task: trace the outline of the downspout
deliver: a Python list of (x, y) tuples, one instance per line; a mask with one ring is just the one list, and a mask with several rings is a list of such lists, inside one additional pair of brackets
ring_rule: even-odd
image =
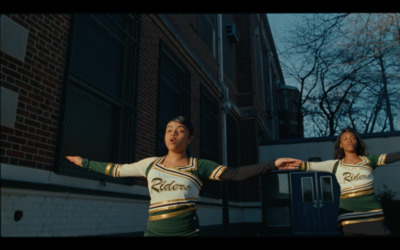
[[(268, 68), (269, 80), (268, 78), (270, 93), (270, 97), (269, 95), (270, 102), (270, 106), (271, 110), (270, 110), (273, 121), (275, 121), (275, 110), (273, 94), (273, 84), (275, 84), (271, 81), (273, 81), (272, 74), (273, 76), (273, 69), (272, 65), (273, 59), (274, 61), (273, 54), (270, 52), (269, 51), (267, 55), (268, 57)], [(272, 139), (277, 139), (276, 136), (276, 131), (275, 124), (272, 124), (271, 135)]]
[[(222, 14), (217, 14), (217, 41), (218, 43), (217, 56), (219, 68), (218, 69), (218, 81), (222, 89), (223, 99), (221, 103), (221, 138), (222, 160), (222, 164), (226, 166), (228, 165), (227, 148), (227, 124), (226, 115), (230, 112), (231, 106), (229, 99), (229, 91), (226, 85), (225, 86), (223, 75), (224, 75), (223, 68), (223, 30)], [(223, 215), (223, 225), (226, 232), (228, 234), (229, 220), (229, 212), (228, 189), (228, 183), (223, 181), (222, 186), (222, 195), (223, 207), (222, 211)]]

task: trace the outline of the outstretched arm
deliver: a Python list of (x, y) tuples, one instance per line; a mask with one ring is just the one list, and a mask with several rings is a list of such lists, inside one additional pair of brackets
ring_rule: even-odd
[(387, 164), (398, 161), (400, 161), (400, 151), (398, 152), (396, 152), (387, 154), (385, 162)]
[(66, 159), (78, 166), (84, 168), (103, 174), (109, 175), (113, 175), (114, 171), (110, 171), (113, 170), (115, 166), (116, 167), (121, 166), (118, 164), (104, 162), (90, 161), (79, 156), (66, 156)]
[(66, 159), (78, 166), (83, 167), (82, 162), (83, 160), (84, 159), (79, 156), (66, 156)]
[(242, 181), (255, 176), (266, 173), (272, 170), (279, 169), (281, 170), (286, 169), (297, 169), (303, 161), (291, 158), (279, 158), (274, 161), (271, 161), (258, 164), (250, 165), (239, 167), (233, 168), (235, 167), (227, 167), (221, 175), (219, 179), (223, 180), (238, 181)]
[(304, 162), (298, 159), (290, 158), (279, 158), (275, 160), (275, 166), (280, 170), (293, 169), (291, 170), (298, 169), (298, 167)]
[(66, 156), (66, 159), (78, 166), (100, 173), (114, 177), (136, 177), (145, 176), (145, 171), (148, 166), (157, 158), (151, 157), (143, 159), (137, 162), (126, 164), (122, 164), (103, 162), (94, 161), (90, 161), (79, 156)]

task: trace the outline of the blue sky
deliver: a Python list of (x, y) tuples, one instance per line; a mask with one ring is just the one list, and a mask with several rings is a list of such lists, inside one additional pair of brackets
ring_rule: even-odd
[[(301, 17), (305, 14), (301, 14), (297, 13), (295, 14), (289, 13), (275, 13), (271, 14), (267, 14), (267, 16), (273, 36), (276, 49), (280, 60), (282, 60), (282, 56), (279, 56), (280, 52), (280, 51), (284, 50), (284, 43), (285, 35), (286, 37), (288, 31), (294, 23), (301, 21)], [(286, 76), (285, 76), (284, 72), (283, 72), (285, 79), (285, 83), (288, 85), (296, 86), (297, 82), (291, 83), (290, 79)]]
[(267, 14), (268, 19), (274, 38), (275, 39), (280, 37), (278, 36), (282, 36), (285, 31), (285, 29), (289, 28), (291, 24), (297, 20), (299, 16), (299, 14), (284, 13), (280, 13), (278, 14), (275, 13), (271, 14)]

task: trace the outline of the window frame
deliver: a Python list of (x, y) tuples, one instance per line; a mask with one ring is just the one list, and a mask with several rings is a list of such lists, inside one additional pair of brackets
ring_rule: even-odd
[[(202, 87), (200, 91), (200, 157), (205, 159), (214, 161), (221, 164), (221, 149), (222, 151), (221, 142), (220, 109), (218, 100), (212, 97), (209, 91)], [(205, 180), (205, 184), (202, 189), (200, 194), (205, 197), (216, 198), (222, 198), (222, 183), (209, 180)], [(216, 145), (217, 149), (213, 151), (206, 150), (204, 140), (214, 140)], [(214, 123), (211, 125), (204, 123), (205, 117), (208, 120), (214, 120)], [(208, 129), (212, 130), (217, 136), (210, 136), (210, 133), (206, 133)], [(210, 107), (215, 107), (215, 109), (211, 109)]]
[(198, 35), (210, 51), (215, 58), (217, 57), (216, 42), (216, 18), (217, 20), (216, 14), (198, 14), (197, 27), (197, 33)]
[[(157, 125), (156, 136), (157, 140), (156, 147), (156, 155), (165, 155), (167, 152), (164, 141), (165, 129), (166, 123), (175, 116), (181, 115), (190, 121), (191, 119), (191, 76), (190, 72), (178, 58), (161, 39), (160, 43), (159, 56), (159, 79), (158, 88)], [(164, 102), (167, 100), (162, 97), (163, 93), (161, 93), (163, 88), (169, 88), (177, 91), (180, 97), (179, 99), (180, 105), (179, 104), (180, 110), (174, 110), (172, 114), (164, 114), (162, 109), (164, 108), (169, 104)], [(177, 80), (167, 73), (176, 73), (181, 78)]]
[[(90, 15), (86, 15), (96, 24), (95, 28), (102, 28), (107, 37), (115, 35), (102, 24), (95, 16), (100, 16), (116, 28), (123, 36), (124, 40), (120, 42), (124, 52), (120, 59), (123, 66), (122, 72), (120, 76), (122, 80), (120, 87), (120, 95), (116, 96), (109, 93), (89, 80), (72, 71), (72, 59), (74, 51), (77, 47), (84, 37), (77, 37), (76, 33), (78, 28), (77, 23), (80, 14), (73, 14), (71, 20), (71, 25), (67, 55), (67, 59), (64, 78), (64, 84), (62, 102), (62, 107), (60, 111), (60, 122), (56, 156), (56, 163), (55, 172), (65, 175), (76, 176), (89, 179), (100, 179), (100, 181), (107, 181), (132, 185), (135, 184), (134, 178), (114, 178), (82, 168), (77, 168), (65, 159), (68, 149), (64, 144), (65, 140), (66, 115), (68, 111), (72, 96), (72, 92), (77, 90), (94, 98), (99, 102), (109, 105), (119, 113), (115, 131), (113, 132), (116, 137), (116, 149), (111, 153), (112, 157), (109, 161), (125, 163), (134, 161), (135, 157), (135, 141), (137, 109), (136, 105), (140, 52), (141, 23), (141, 19), (138, 15), (125, 14), (101, 15), (102, 14)], [(127, 26), (121, 27), (112, 17), (125, 19)], [(81, 155), (84, 159), (86, 155)]]

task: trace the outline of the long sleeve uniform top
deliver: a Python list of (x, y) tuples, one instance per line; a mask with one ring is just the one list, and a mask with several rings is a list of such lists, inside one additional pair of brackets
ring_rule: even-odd
[(266, 173), (271, 170), (276, 169), (274, 161), (235, 168), (231, 168), (208, 160), (189, 157), (188, 165), (179, 167), (169, 167), (162, 164), (165, 157), (149, 157), (134, 163), (126, 164), (121, 164), (92, 161), (84, 159), (82, 163), (85, 168), (114, 177), (145, 177), (147, 180), (150, 198), (149, 215), (149, 221), (154, 221), (174, 217), (192, 211), (197, 210), (195, 204), (200, 192), (204, 180), (208, 179), (211, 180), (222, 181), (226, 180), (239, 181), (261, 174)]
[(328, 172), (334, 174), (340, 187), (340, 198), (338, 220), (338, 226), (341, 226), (356, 223), (380, 220), (384, 219), (383, 211), (380, 204), (376, 199), (374, 191), (374, 169), (392, 162), (400, 160), (400, 152), (397, 153), (366, 156), (359, 156), (360, 162), (353, 164), (344, 163), (343, 159), (337, 160), (331, 160), (319, 162), (304, 162), (299, 168), (300, 170), (307, 171), (317, 171)]

